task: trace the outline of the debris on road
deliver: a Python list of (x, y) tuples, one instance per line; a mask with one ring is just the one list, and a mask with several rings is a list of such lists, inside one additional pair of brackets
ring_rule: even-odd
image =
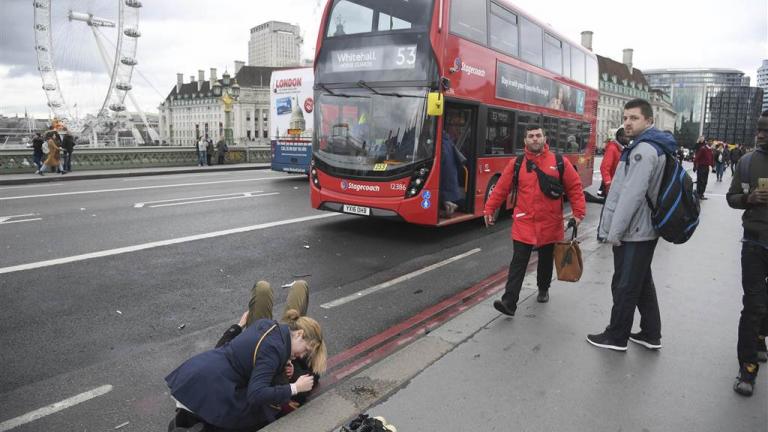
[(186, 324), (184, 323), (178, 326), (179, 331), (180, 330), (184, 329), (186, 326)]
[(126, 426), (131, 423), (128, 421), (125, 422), (114, 427), (115, 430), (120, 429)]
[(120, 315), (122, 315), (122, 312), (120, 310), (116, 310), (116, 313)]

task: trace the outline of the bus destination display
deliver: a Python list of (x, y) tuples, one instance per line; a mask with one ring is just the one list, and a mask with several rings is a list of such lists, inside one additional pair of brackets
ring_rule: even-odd
[(396, 46), (387, 46), (369, 47), (356, 49), (338, 50), (331, 52), (331, 72), (353, 72), (383, 70), (414, 69), (416, 65), (417, 57), (417, 45)]

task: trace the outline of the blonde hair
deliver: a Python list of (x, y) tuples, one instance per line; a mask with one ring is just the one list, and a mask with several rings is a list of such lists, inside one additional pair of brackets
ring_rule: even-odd
[(308, 343), (309, 351), (308, 357), (309, 365), (313, 372), (320, 374), (324, 373), (326, 369), (327, 357), (326, 345), (323, 338), (322, 330), (319, 323), (315, 320), (305, 316), (301, 316), (298, 311), (291, 309), (286, 311), (283, 318), (291, 331), (303, 330), (304, 334), (303, 339)]

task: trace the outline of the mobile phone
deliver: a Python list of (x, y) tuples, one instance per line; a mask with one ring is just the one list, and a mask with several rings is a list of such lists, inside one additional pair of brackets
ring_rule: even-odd
[(758, 189), (768, 191), (768, 178), (759, 178), (758, 181)]

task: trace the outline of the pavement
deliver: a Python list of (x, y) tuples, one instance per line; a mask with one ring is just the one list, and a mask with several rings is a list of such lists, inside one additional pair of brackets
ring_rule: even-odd
[[(516, 317), (501, 316), (491, 305), (497, 293), (436, 328), (427, 328), (423, 336), (316, 397), (303, 408), (264, 429), (270, 432), (295, 431), (334, 431), (360, 413), (383, 417), (400, 431), (748, 431), (766, 432), (768, 427), (768, 372), (758, 377), (755, 394), (749, 399), (738, 395), (731, 389), (738, 367), (736, 356), (737, 326), (741, 307), (740, 264), (741, 212), (729, 208), (725, 200), (729, 177), (717, 184), (712, 175), (698, 230), (685, 245), (673, 245), (660, 239), (653, 266), (662, 319), (663, 348), (656, 352), (632, 343), (625, 353), (595, 348), (584, 341), (587, 334), (600, 332), (609, 322), (611, 303), (612, 248), (594, 241), (594, 228), (582, 236), (585, 272), (579, 283), (553, 282), (549, 304), (536, 303), (535, 273), (527, 276)], [(501, 280), (492, 289), (504, 289)]]
[(63, 181), (112, 178), (130, 177), (151, 176), (172, 174), (205, 173), (224, 171), (257, 170), (262, 169), (270, 169), (270, 163), (242, 163), (238, 164), (215, 165), (202, 167), (196, 166), (161, 167), (145, 168), (121, 169), (75, 171), (64, 174), (47, 173), (42, 176), (33, 173), (7, 174), (0, 175), (0, 185), (16, 185)]

